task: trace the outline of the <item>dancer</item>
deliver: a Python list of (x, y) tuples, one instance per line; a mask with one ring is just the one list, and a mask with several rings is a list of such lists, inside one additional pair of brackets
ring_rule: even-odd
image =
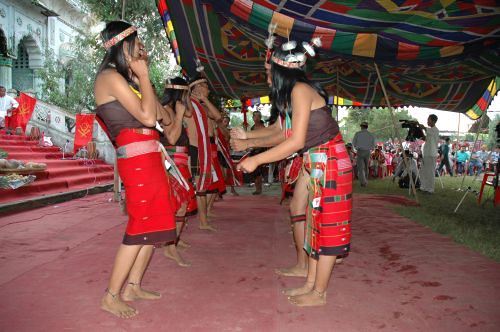
[(336, 257), (346, 255), (350, 246), (350, 224), (352, 204), (352, 166), (336, 121), (332, 118), (326, 102), (327, 95), (325, 91), (306, 77), (304, 69), (305, 59), (304, 54), (314, 52), (308, 44), (304, 49), (295, 46), (293, 42), (287, 42), (284, 47), (273, 52), (271, 59), (271, 73), (273, 107), (286, 117), (287, 128), (291, 129), (285, 141), (263, 153), (246, 159), (239, 164), (239, 168), (247, 172), (252, 172), (258, 165), (280, 160), (296, 152), (304, 152), (304, 161), (303, 172), (309, 174), (309, 188), (306, 241), (304, 247), (309, 254), (308, 273), (305, 285), (299, 288), (286, 291), (291, 303), (301, 306), (314, 306), (326, 304), (326, 292)]
[(207, 213), (207, 202), (210, 198), (210, 194), (207, 201), (207, 190), (212, 182), (212, 153), (210, 139), (213, 135), (213, 130), (208, 121), (208, 117), (217, 122), (221, 117), (219, 110), (208, 100), (209, 92), (207, 80), (200, 76), (192, 79), (189, 85), (191, 90), (191, 101), (193, 108), (193, 116), (190, 118), (185, 118), (188, 137), (189, 139), (189, 154), (190, 158), (191, 172), (194, 177), (198, 208), (199, 226), (199, 230), (216, 231), (216, 228), (209, 224)]
[(162, 100), (163, 109), (161, 111), (162, 118), (170, 118), (174, 120), (169, 122), (162, 119), (160, 123), (166, 134), (160, 137), (160, 141), (165, 147), (167, 152), (174, 162), (184, 180), (189, 186), (187, 192), (180, 183), (175, 194), (179, 205), (175, 215), (176, 225), (177, 240), (166, 245), (163, 250), (163, 254), (168, 258), (173, 259), (180, 267), (187, 267), (191, 265), (189, 262), (185, 261), (179, 253), (176, 247), (183, 248), (188, 248), (189, 244), (181, 240), (181, 235), (187, 221), (187, 211), (189, 205), (191, 214), (196, 207), (196, 201), (194, 189), (192, 186), (192, 177), (189, 170), (188, 159), (188, 155), (189, 141), (183, 125), (183, 120), (184, 116), (191, 117), (192, 113), (189, 97), (189, 86), (183, 78), (177, 77), (167, 82)]
[(241, 172), (236, 172), (236, 168), (231, 158), (230, 151), (230, 129), (229, 131), (230, 117), (226, 115), (218, 122), (217, 128), (217, 143), (219, 150), (218, 154), (218, 158), (221, 164), (223, 171), (226, 185), (229, 185), (231, 189), (230, 190), (232, 195), (239, 196), (235, 189), (235, 185), (241, 185), (243, 181), (242, 182), (241, 176)]
[[(126, 189), (127, 210), (129, 218), (125, 235), (116, 255), (109, 283), (101, 302), (102, 309), (122, 318), (129, 318), (136, 315), (138, 311), (124, 302), (138, 299), (153, 300), (161, 298), (161, 294), (142, 289), (141, 282), (151, 257), (155, 245), (162, 244), (176, 239), (174, 213), (169, 198), (169, 184), (166, 177), (159, 148), (159, 134), (151, 127), (155, 126), (159, 104), (150, 82), (147, 63), (147, 53), (143, 44), (137, 36), (136, 27), (122, 21), (108, 22), (101, 34), (106, 52), (97, 75), (94, 88), (97, 115), (106, 126), (112, 140), (116, 147), (118, 171)], [(120, 294), (127, 277), (128, 279), (124, 291)]]

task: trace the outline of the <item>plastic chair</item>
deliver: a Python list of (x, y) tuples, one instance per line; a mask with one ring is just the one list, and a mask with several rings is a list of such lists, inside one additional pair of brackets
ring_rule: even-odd
[(495, 185), (495, 178), (496, 174), (492, 172), (485, 172), (483, 176), (483, 178), (479, 194), (478, 200), (478, 204), (480, 204), (482, 199), (484, 188), (486, 186), (491, 186), (493, 187), (495, 192), (494, 197), (494, 206), (498, 206), (496, 205), (500, 203), (500, 192), (499, 187), (497, 182)]

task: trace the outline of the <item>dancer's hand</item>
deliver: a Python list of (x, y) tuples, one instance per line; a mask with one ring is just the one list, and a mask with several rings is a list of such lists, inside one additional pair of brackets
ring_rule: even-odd
[(130, 59), (128, 62), (130, 68), (136, 77), (140, 79), (143, 78), (149, 78), (149, 73), (147, 59), (146, 60), (142, 58), (137, 58), (135, 59)]
[(237, 164), (237, 169), (242, 171), (246, 173), (252, 173), (259, 165), (255, 162), (255, 158), (253, 157), (249, 157)]
[(231, 149), (238, 152), (246, 150), (248, 147), (248, 142), (245, 140), (233, 138), (232, 137), (230, 141)]
[(230, 134), (232, 139), (233, 138), (243, 140), (247, 139), (247, 137), (246, 133), (244, 129), (240, 127), (235, 128), (231, 129)]

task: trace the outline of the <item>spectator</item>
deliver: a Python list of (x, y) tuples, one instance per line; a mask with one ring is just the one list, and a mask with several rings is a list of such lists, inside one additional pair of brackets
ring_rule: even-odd
[(368, 131), (368, 123), (365, 121), (360, 124), (361, 130), (355, 134), (353, 139), (352, 144), (356, 150), (357, 155), (356, 160), (357, 167), (358, 173), (358, 178), (362, 187), (367, 187), (368, 171), (371, 150), (375, 148), (375, 138), (373, 134)]
[(475, 173), (478, 175), (482, 173), (483, 167), (483, 161), (481, 157), (481, 155), (478, 151), (474, 151), (470, 154), (470, 158), (468, 171), (468, 175), (471, 176)]
[(442, 174), (443, 165), (444, 166), (450, 176), (453, 176), (453, 171), (451, 166), (452, 164), (450, 160), (450, 148), (449, 144), (450, 142), (450, 138), (446, 137), (448, 138), (445, 138), (445, 143), (441, 144), (440, 148), (441, 156), (441, 160), (438, 169), (439, 174)]
[(9, 122), (10, 118), (12, 115), (12, 111), (18, 107), (19, 105), (15, 99), (8, 95), (6, 95), (6, 89), (4, 86), (0, 86), (0, 129), (5, 127), (9, 135), (11, 130)]
[(466, 150), (465, 146), (461, 146), (459, 151), (456, 154), (457, 174), (458, 175), (463, 175), (465, 171), (467, 163), (469, 159), (469, 154)]

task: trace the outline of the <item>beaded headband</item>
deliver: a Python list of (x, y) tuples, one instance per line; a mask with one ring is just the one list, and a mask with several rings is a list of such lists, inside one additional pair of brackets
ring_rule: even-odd
[(130, 27), (119, 33), (118, 34), (107, 41), (103, 43), (103, 45), (105, 49), (109, 49), (124, 39), (132, 34), (138, 30), (135, 26), (130, 26)]
[(189, 86), (185, 85), (170, 84), (166, 84), (165, 87), (167, 89), (185, 90), (189, 90)]
[(201, 79), (198, 79), (189, 84), (189, 88), (191, 88), (196, 85), (198, 84), (205, 83), (208, 81), (204, 78), (199, 78)]

